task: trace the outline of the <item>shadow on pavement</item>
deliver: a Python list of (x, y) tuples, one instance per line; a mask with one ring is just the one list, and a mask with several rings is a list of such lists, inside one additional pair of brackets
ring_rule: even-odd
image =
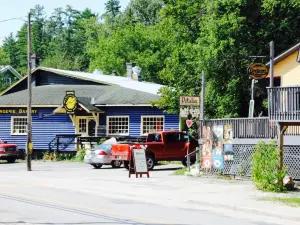
[(177, 167), (175, 168), (155, 168), (152, 170), (151, 171), (151, 172), (160, 171), (173, 171), (181, 169), (183, 167)]

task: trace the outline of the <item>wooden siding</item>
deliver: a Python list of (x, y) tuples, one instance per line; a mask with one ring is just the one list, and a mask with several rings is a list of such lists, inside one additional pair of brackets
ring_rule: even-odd
[(87, 81), (73, 78), (45, 71), (39, 71), (37, 72), (35, 80), (36, 86), (51, 85), (55, 84), (76, 85), (94, 85), (98, 83), (96, 83), (91, 81)]
[(297, 64), (299, 65), (282, 76), (281, 80), (281, 86), (285, 87), (290, 86), (300, 85), (300, 63)]
[(156, 108), (152, 107), (104, 107), (100, 109), (105, 110), (105, 114), (100, 114), (100, 119), (98, 133), (99, 131), (99, 135), (106, 135), (106, 116), (129, 116), (130, 128), (130, 136), (140, 136), (141, 134), (141, 117), (144, 116), (159, 116), (164, 115), (164, 128), (165, 130), (169, 130), (173, 129), (175, 130), (179, 130), (179, 115), (169, 114), (165, 114), (160, 110)]
[[(54, 109), (48, 109), (38, 109), (38, 114), (33, 114), (32, 125), (32, 133), (34, 149), (43, 149), (48, 150), (48, 144), (54, 139), (56, 134), (75, 134), (75, 128), (74, 128), (71, 120), (68, 115), (62, 115), (48, 116), (44, 114), (51, 114)], [(5, 141), (8, 141), (8, 143), (13, 143), (17, 144), (20, 149), (25, 149), (26, 143), (26, 135), (11, 135), (11, 116), (26, 116), (25, 114), (19, 115), (21, 114), (0, 114), (0, 138)], [(75, 146), (70, 144), (65, 150), (74, 150)], [(42, 118), (38, 117), (42, 116)]]
[(279, 62), (274, 65), (274, 77), (282, 77), (286, 74), (290, 73), (291, 71), (299, 66), (299, 63), (295, 60), (297, 60), (298, 52), (297, 50), (296, 52), (292, 54), (283, 60)]

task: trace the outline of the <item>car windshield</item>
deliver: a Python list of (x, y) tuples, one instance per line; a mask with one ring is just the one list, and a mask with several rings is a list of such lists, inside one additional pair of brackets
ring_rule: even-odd
[(102, 145), (98, 145), (95, 149), (96, 150), (101, 150), (99, 149), (106, 151), (104, 152), (109, 152), (111, 148), (112, 145), (110, 144), (100, 144)]

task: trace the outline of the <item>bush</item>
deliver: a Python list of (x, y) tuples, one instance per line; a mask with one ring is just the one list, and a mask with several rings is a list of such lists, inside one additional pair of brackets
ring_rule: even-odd
[(85, 159), (84, 158), (86, 151), (85, 149), (79, 149), (76, 154), (75, 159), (75, 161), (81, 162)]
[(281, 192), (285, 190), (280, 184), (279, 180), (281, 180), (285, 177), (286, 173), (286, 168), (283, 168), (283, 170), (279, 170), (279, 151), (276, 146), (276, 143), (267, 144), (263, 142), (261, 142), (255, 146), (255, 152), (252, 159), (252, 179), (256, 184), (256, 186), (259, 190), (277, 192)]

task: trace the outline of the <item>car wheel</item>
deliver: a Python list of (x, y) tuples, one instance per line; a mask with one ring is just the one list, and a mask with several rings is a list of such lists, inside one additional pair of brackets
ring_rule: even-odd
[(17, 160), (15, 158), (11, 158), (6, 160), (8, 161), (6, 162), (11, 163), (13, 163)]
[(99, 164), (101, 163), (97, 164), (92, 164), (92, 166), (96, 169), (100, 169), (101, 168), (103, 164)]
[(148, 155), (147, 154), (146, 159), (148, 170), (152, 170), (154, 168), (155, 164), (156, 160), (155, 162), (154, 156), (150, 155)]
[(115, 160), (111, 162), (111, 166), (114, 168), (120, 168), (122, 164), (122, 161), (118, 160)]

